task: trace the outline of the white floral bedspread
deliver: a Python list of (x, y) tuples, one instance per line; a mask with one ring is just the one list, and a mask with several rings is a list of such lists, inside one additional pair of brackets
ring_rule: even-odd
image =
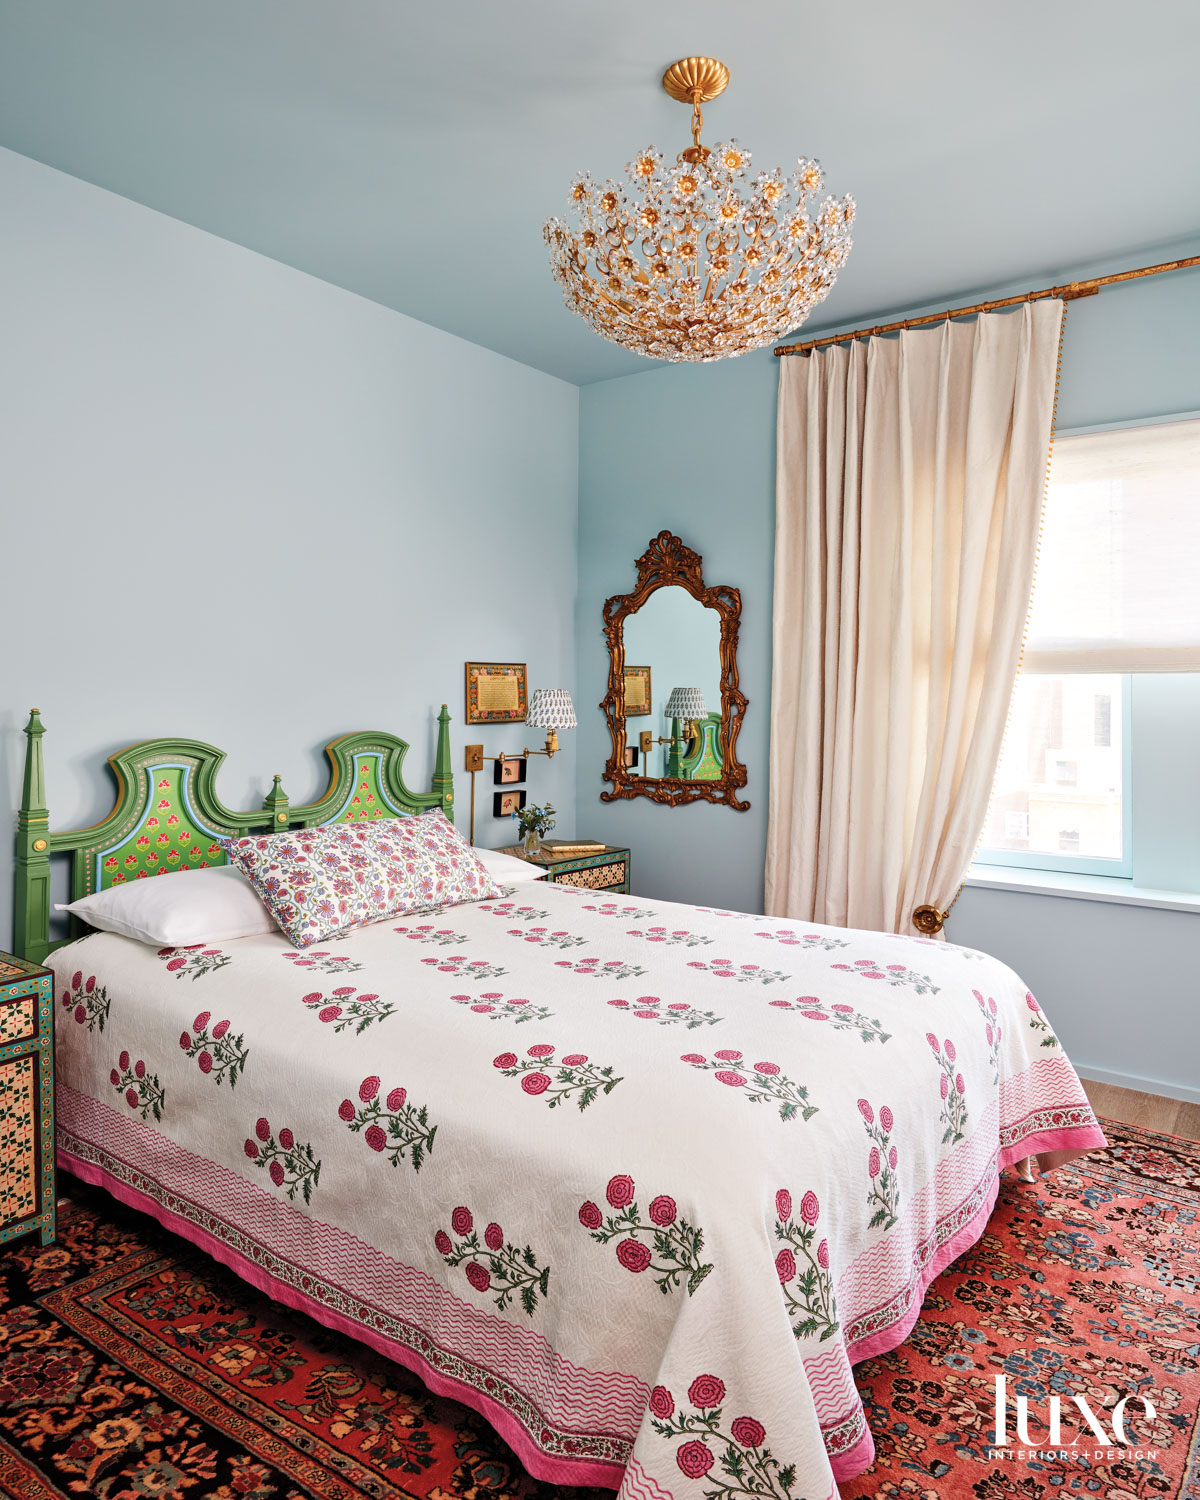
[(1077, 1078), (1024, 984), (998, 961), (953, 946), (533, 884), (497, 900), (364, 928), (313, 953), (265, 935), (198, 950), (156, 950), (100, 933), (56, 952), (60, 1163), (159, 1216), (278, 1298), (365, 1340), (484, 1413), (538, 1477), (619, 1487), (626, 1496), (826, 1498), (874, 1452), (849, 1366), (904, 1339), (933, 1275), (983, 1232), (1002, 1165), (1034, 1153), (1074, 1153), (1104, 1144)]

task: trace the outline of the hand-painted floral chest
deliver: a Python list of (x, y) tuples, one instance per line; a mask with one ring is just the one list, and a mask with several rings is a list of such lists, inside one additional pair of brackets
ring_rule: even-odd
[(32, 1231), (39, 1231), (43, 1245), (52, 1242), (55, 1232), (53, 1012), (53, 975), (47, 968), (0, 952), (0, 1244)]

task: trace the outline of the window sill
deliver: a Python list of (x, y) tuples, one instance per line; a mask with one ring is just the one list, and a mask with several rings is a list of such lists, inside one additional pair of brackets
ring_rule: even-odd
[(969, 888), (1015, 891), (1023, 893), (1200, 913), (1200, 894), (1140, 887), (1129, 879), (975, 863), (971, 866), (964, 883)]

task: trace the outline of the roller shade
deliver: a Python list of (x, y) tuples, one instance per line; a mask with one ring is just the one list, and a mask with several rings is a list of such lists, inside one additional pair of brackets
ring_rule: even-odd
[(1067, 673), (1200, 671), (1200, 419), (1059, 438), (1055, 440), (1031, 617), (1022, 669), (1026, 672)]

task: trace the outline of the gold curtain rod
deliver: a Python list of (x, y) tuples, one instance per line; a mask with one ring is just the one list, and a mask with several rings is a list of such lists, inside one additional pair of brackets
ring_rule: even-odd
[(1200, 265), (1200, 255), (1198, 255), (1146, 267), (1052, 287), (945, 311), (906, 319), (786, 346), (776, 346), (773, 351), (776, 357), (808, 353), (822, 347), (973, 315), (1050, 297), (1059, 297), (1067, 301), (1096, 294), (1104, 286)]

